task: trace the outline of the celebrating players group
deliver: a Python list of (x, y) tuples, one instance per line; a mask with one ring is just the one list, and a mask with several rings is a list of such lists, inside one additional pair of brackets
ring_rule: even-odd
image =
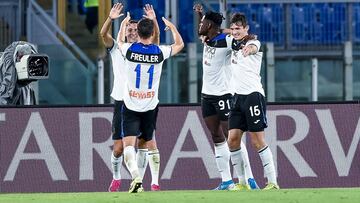
[[(199, 17), (199, 28), (198, 33), (204, 47), (203, 52), (203, 82), (201, 96), (201, 105), (203, 118), (211, 134), (214, 145), (216, 164), (221, 176), (222, 181), (214, 190), (242, 190), (259, 189), (253, 176), (245, 144), (241, 142), (242, 134), (248, 130), (252, 145), (258, 152), (267, 178), (267, 184), (264, 189), (279, 189), (272, 154), (264, 139), (264, 130), (267, 126), (265, 94), (261, 82), (260, 71), (262, 59), (262, 54), (260, 42), (255, 35), (248, 34), (249, 28), (244, 14), (240, 13), (233, 14), (230, 21), (230, 29), (220, 30), (221, 25), (224, 18), (220, 13), (210, 11), (204, 14), (202, 6), (197, 3), (194, 7), (194, 11)], [(113, 177), (109, 188), (110, 192), (118, 191), (121, 184), (121, 177), (120, 170), (123, 159), (132, 179), (129, 189), (130, 193), (143, 192), (142, 180), (148, 163), (152, 174), (151, 191), (160, 191), (159, 180), (160, 156), (155, 139), (156, 122), (158, 111), (158, 93), (161, 73), (164, 60), (180, 52), (184, 48), (184, 43), (176, 27), (163, 16), (162, 20), (166, 27), (172, 34), (174, 43), (170, 45), (159, 45), (160, 39), (160, 32), (155, 12), (152, 5), (145, 5), (143, 18), (138, 21), (131, 20), (129, 11), (121, 23), (118, 35), (115, 40), (110, 33), (112, 21), (122, 16), (123, 5), (117, 2), (112, 8), (100, 32), (105, 46), (111, 56), (114, 75), (114, 84), (111, 96), (115, 100), (112, 130), (114, 143), (111, 158)], [(239, 182), (235, 184), (230, 171), (230, 158)]]

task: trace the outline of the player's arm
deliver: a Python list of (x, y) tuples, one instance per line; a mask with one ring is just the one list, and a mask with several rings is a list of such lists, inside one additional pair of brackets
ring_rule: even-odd
[(174, 42), (171, 46), (172, 50), (171, 53), (172, 56), (176, 54), (182, 50), (184, 46), (184, 43), (182, 38), (177, 29), (175, 25), (163, 17), (162, 18), (167, 28), (172, 32), (172, 37), (173, 35)]
[(251, 55), (252, 55), (256, 54), (259, 50), (260, 46), (260, 42), (257, 40), (253, 40), (253, 43), (251, 43), (247, 45), (242, 49), (242, 53), (244, 57)]
[(145, 17), (152, 20), (154, 23), (154, 35), (152, 43), (155, 44), (159, 45), (160, 41), (160, 33), (159, 26), (157, 21), (155, 12), (152, 5), (148, 4), (146, 4), (144, 8), (145, 15), (143, 16)]
[(102, 38), (104, 45), (108, 48), (113, 46), (113, 40), (112, 36), (109, 31), (111, 27), (112, 21), (118, 18), (123, 15), (121, 12), (123, 8), (123, 5), (120, 3), (116, 3), (112, 8), (107, 19), (106, 20), (101, 29), (100, 34)]
[(125, 43), (125, 39), (126, 35), (125, 36), (126, 27), (128, 24), (130, 20), (131, 19), (130, 14), (131, 13), (127, 12), (127, 15), (121, 23), (119, 31), (117, 38), (117, 42), (119, 45), (119, 47)]

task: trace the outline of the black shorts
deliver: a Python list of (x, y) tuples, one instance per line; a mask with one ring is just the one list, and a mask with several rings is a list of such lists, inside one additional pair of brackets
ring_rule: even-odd
[(263, 131), (267, 127), (266, 112), (266, 104), (264, 96), (258, 92), (254, 92), (248, 95), (243, 95), (235, 94), (232, 99), (231, 105), (231, 109), (229, 119), (229, 129), (241, 129), (242, 131), (259, 132)]
[(122, 117), (121, 110), (124, 103), (123, 101), (117, 101), (115, 100), (114, 104), (114, 108), (112, 124), (112, 138), (113, 140), (117, 140), (122, 139), (123, 135), (122, 134), (121, 128), (122, 130)]
[(158, 110), (158, 106), (154, 110), (150, 110), (145, 112), (139, 112), (133, 111), (127, 108), (125, 104), (122, 107), (122, 120), (123, 118), (122, 130), (124, 137), (129, 136), (138, 136), (139, 140), (141, 138), (145, 140), (145, 141), (149, 141), (152, 140), (153, 136), (156, 126), (156, 122)]
[(202, 94), (201, 97), (201, 103), (203, 119), (210, 116), (217, 115), (221, 121), (227, 121), (228, 119), (229, 114), (230, 110), (230, 100), (232, 96), (231, 94), (226, 94), (221, 96), (217, 96)]

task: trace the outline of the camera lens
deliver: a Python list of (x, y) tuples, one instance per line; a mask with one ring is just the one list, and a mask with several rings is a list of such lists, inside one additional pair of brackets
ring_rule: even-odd
[(29, 58), (28, 65), (28, 70), (29, 76), (48, 76), (48, 58), (43, 56), (31, 56), (31, 58)]

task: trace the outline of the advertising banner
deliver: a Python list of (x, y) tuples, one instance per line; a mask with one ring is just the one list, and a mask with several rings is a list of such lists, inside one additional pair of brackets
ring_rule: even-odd
[[(112, 150), (111, 127), (113, 107), (106, 106), (96, 107), (60, 107), (38, 108), (0, 108), (0, 192), (61, 192), (106, 191), (112, 179), (110, 159)], [(272, 151), (278, 176), (278, 181), (281, 188), (343, 187), (360, 187), (360, 104), (348, 104), (269, 105), (267, 113), (268, 127), (265, 132), (267, 142)], [(184, 190), (213, 189), (221, 182), (220, 175), (216, 166), (211, 138), (202, 119), (200, 106), (161, 106), (159, 112), (157, 123), (156, 139), (161, 156), (160, 179), (161, 190)], [(251, 145), (250, 138), (244, 136), (249, 155), (253, 173), (260, 187), (264, 187), (266, 181), (260, 159), (257, 153)], [(130, 175), (123, 164), (122, 171), (122, 191), (128, 190), (130, 179)], [(151, 177), (149, 167), (145, 173), (144, 190), (150, 190)]]

